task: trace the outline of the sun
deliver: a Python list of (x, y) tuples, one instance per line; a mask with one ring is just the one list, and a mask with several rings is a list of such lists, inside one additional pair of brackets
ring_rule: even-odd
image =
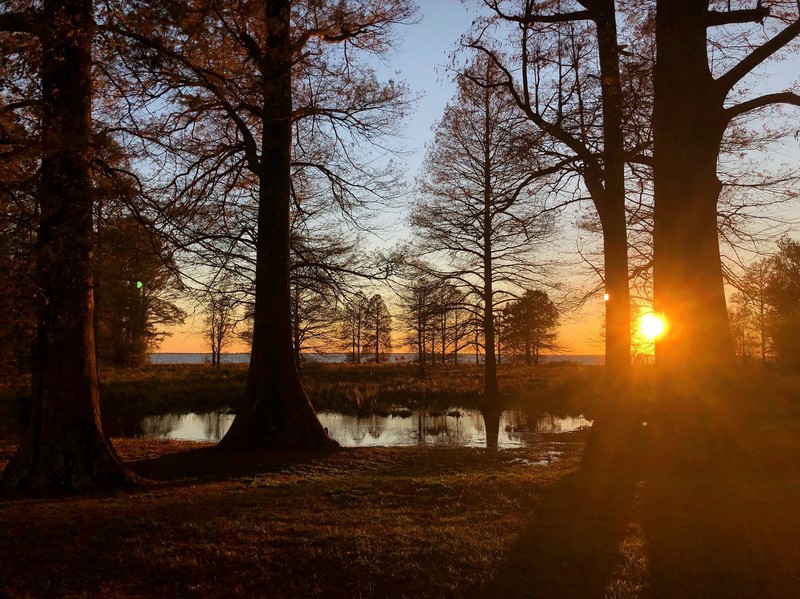
[(643, 336), (649, 340), (653, 341), (662, 336), (666, 329), (666, 322), (662, 317), (652, 313), (646, 313), (640, 317), (640, 329)]

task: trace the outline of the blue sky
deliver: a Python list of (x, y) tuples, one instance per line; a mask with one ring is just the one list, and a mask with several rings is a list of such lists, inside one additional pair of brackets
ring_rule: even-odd
[(398, 48), (388, 56), (386, 68), (391, 73), (396, 72), (410, 87), (412, 94), (421, 94), (416, 110), (406, 123), (405, 144), (414, 154), (405, 158), (410, 177), (414, 176), (422, 161), (424, 144), (432, 138), (432, 127), (442, 114), (447, 103), (456, 92), (447, 68), (450, 55), (462, 34), (466, 33), (477, 14), (473, 5), (471, 10), (458, 0), (428, 0), (420, 3), (421, 22), (403, 28)]

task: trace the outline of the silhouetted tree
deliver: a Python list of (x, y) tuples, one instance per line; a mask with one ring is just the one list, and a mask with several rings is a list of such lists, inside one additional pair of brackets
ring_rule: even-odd
[(35, 265), (33, 251), (36, 239), (37, 202), (34, 195), (20, 188), (21, 181), (13, 181), (19, 175), (28, 180), (34, 174), (20, 173), (18, 169), (25, 167), (10, 158), (0, 161), (0, 229), (0, 289), (0, 305), (0, 374), (12, 375), (30, 371), (30, 356), (36, 328), (34, 270)]
[(205, 315), (204, 319), (205, 333), (210, 344), (211, 356), (211, 362), (213, 366), (219, 366), (221, 362), (221, 355), (225, 347), (230, 343), (239, 320), (236, 313), (239, 302), (232, 289), (224, 287), (220, 289), (212, 289), (207, 292), (203, 304)]
[(339, 317), (341, 324), (341, 337), (345, 345), (349, 350), (349, 359), (352, 363), (359, 364), (363, 354), (366, 350), (366, 340), (368, 325), (368, 305), (369, 301), (364, 293), (359, 291), (346, 299), (339, 311)]
[(555, 304), (551, 301), (546, 292), (539, 290), (526, 290), (521, 298), (507, 305), (503, 310), (505, 325), (505, 336), (508, 345), (521, 348), (524, 354), (526, 365), (538, 365), (541, 352), (554, 350), (558, 348), (555, 338), (554, 330), (558, 323), (559, 311)]
[(442, 364), (446, 363), (448, 355), (453, 355), (453, 362), (457, 364), (459, 351), (462, 347), (462, 340), (465, 334), (465, 329), (470, 318), (466, 295), (454, 284), (446, 280), (438, 283), (429, 297), (430, 301), (429, 314), (430, 324), (429, 328), (432, 336), (431, 351), (433, 360), (435, 360), (434, 349), (435, 345), (434, 340), (438, 337), (440, 359)]
[(118, 366), (140, 365), (146, 362), (148, 352), (152, 351), (167, 334), (160, 327), (182, 323), (186, 314), (176, 303), (180, 296), (181, 284), (176, 274), (176, 265), (165, 255), (163, 241), (152, 235), (150, 230), (131, 216), (107, 219), (97, 227), (95, 234), (96, 280), (95, 290), (97, 301), (96, 327), (98, 360)]
[(770, 342), (768, 329), (771, 309), (768, 296), (768, 287), (774, 264), (774, 258), (763, 258), (748, 266), (738, 285), (740, 290), (732, 295), (729, 310), (732, 314), (731, 325), (737, 352), (743, 358), (753, 353), (753, 347), (757, 348), (762, 363), (766, 362)]
[[(514, 0), (483, 0), (492, 16), (477, 22), (477, 32), (465, 40), (465, 44), (487, 56), (502, 72), (501, 83), (529, 121), (546, 137), (548, 153), (559, 158), (566, 171), (578, 177), (581, 190), (585, 189), (593, 204), (603, 241), (603, 288), (609, 299), (605, 302), (606, 384), (605, 400), (595, 420), (583, 462), (585, 468), (604, 469), (624, 455), (639, 424), (639, 417), (628, 401), (631, 354), (629, 268), (625, 178), (626, 158), (642, 150), (625, 147), (625, 128), (637, 121), (632, 118), (625, 119), (620, 43), (617, 28), (618, 17), (614, 0), (591, 0), (534, 2)], [(515, 51), (506, 55), (501, 51), (510, 34)], [(503, 41), (498, 44), (492, 38), (493, 28), (498, 28)], [(629, 102), (628, 108), (636, 107), (637, 102)]]
[[(359, 54), (384, 52), (391, 26), (408, 18), (413, 10), (408, 1), (354, 0), (333, 3), (272, 0), (232, 5), (221, 0), (203, 0), (192, 4), (189, 19), (184, 2), (142, 2), (132, 12), (118, 11), (111, 30), (130, 39), (138, 52), (138, 69), (149, 77), (148, 98), (155, 87), (171, 95), (183, 108), (161, 123), (173, 148), (185, 148), (189, 173), (177, 178), (181, 187), (188, 180), (190, 191), (179, 197), (192, 202), (206, 188), (222, 189), (229, 202), (243, 213), (256, 213), (256, 226), (246, 225), (242, 231), (223, 231), (207, 245), (215, 252), (219, 247), (238, 248), (240, 239), (252, 240), (255, 294), (251, 359), (244, 401), (221, 446), (232, 450), (264, 446), (324, 446), (333, 444), (320, 424), (302, 387), (292, 343), (290, 272), (290, 227), (292, 199), (306, 196), (292, 191), (304, 180), (292, 173), (293, 167), (304, 169), (306, 179), (328, 187), (331, 199), (347, 213), (379, 178), (366, 165), (354, 163), (357, 154), (344, 137), (367, 141), (397, 126), (404, 90), (391, 82), (381, 85), (370, 68), (356, 60)], [(215, 236), (199, 234), (201, 241)]]
[[(654, 74), (653, 155), (654, 213), (654, 309), (668, 319), (669, 331), (656, 345), (659, 374), (659, 417), (655, 420), (665, 447), (663, 457), (681, 463), (693, 462), (699, 455), (707, 456), (711, 446), (696, 449), (706, 436), (694, 428), (709, 417), (698, 413), (713, 407), (728, 393), (720, 388), (733, 374), (734, 352), (725, 298), (719, 247), (717, 211), (721, 188), (717, 168), (723, 141), (730, 124), (754, 111), (781, 103), (800, 105), (800, 97), (789, 91), (749, 97), (742, 83), (746, 77), (800, 34), (800, 19), (796, 8), (775, 4), (775, 19), (771, 20), (771, 3), (741, 9), (721, 8), (707, 0), (657, 0), (656, 27), (657, 54)], [(748, 34), (721, 61), (710, 54), (721, 27), (724, 34), (733, 25), (740, 31), (749, 23), (764, 24), (763, 42)]]
[(538, 274), (534, 259), (534, 241), (539, 241), (552, 230), (552, 219), (535, 197), (535, 182), (552, 170), (539, 164), (537, 141), (539, 137), (500, 86), (502, 73), (494, 63), (484, 57), (478, 57), (470, 68), (488, 84), (482, 86), (467, 76), (458, 76), (458, 96), (447, 108), (436, 130), (435, 140), (427, 155), (420, 187), (423, 196), (413, 207), (410, 222), (420, 239), (422, 250), (448, 266), (432, 268), (431, 274), (464, 287), (482, 306), (483, 335), (485, 351), (484, 402), (497, 408), (498, 392), (494, 319), (498, 295), (506, 294), (498, 283), (517, 285), (526, 283)]
[(402, 314), (402, 320), (408, 333), (407, 341), (411, 347), (417, 350), (417, 359), (420, 369), (424, 372), (426, 368), (428, 341), (431, 316), (431, 300), (435, 287), (435, 281), (429, 278), (419, 277), (400, 293), (401, 304), (403, 309)]
[(89, 0), (42, 1), (37, 11), (0, 13), (0, 32), (19, 32), (35, 34), (40, 43), (41, 163), (36, 194), (40, 208), (36, 237), (37, 333), (34, 354), (34, 378), (30, 421), (24, 438), (4, 473), (3, 482), (5, 486), (34, 488), (54, 485), (74, 490), (102, 483), (119, 483), (131, 479), (101, 427), (94, 336), (93, 262), (92, 219), (94, 199), (91, 169), (93, 154), (91, 107), (92, 95), (91, 51), (94, 28), (93, 3)]
[(392, 350), (392, 317), (381, 295), (376, 293), (369, 300), (366, 307), (366, 328), (364, 342), (366, 347), (369, 347), (373, 351), (375, 363), (380, 363), (382, 355), (385, 355)]
[(800, 365), (800, 243), (789, 238), (783, 238), (779, 243), (779, 250), (772, 260), (772, 265), (766, 283), (765, 296), (768, 303), (768, 328), (777, 362), (782, 365), (795, 369)]

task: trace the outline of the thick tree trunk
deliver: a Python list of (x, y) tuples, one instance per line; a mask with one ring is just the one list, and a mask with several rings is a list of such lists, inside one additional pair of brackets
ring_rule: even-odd
[(655, 226), (654, 231), (654, 278), (656, 310), (664, 314), (669, 324), (669, 332), (657, 345), (659, 370), (678, 374), (689, 368), (702, 372), (709, 366), (727, 366), (733, 363), (734, 355), (725, 301), (717, 231), (717, 204), (721, 187), (715, 171), (725, 124), (722, 112), (724, 97), (718, 92), (708, 68), (705, 19), (707, 1), (681, 0), (677, 2), (660, 3), (657, 19), (658, 34), (658, 57), (655, 74), (654, 157)]
[(714, 428), (706, 417), (721, 397), (722, 388), (734, 368), (735, 354), (727, 316), (717, 232), (717, 206), (721, 185), (716, 174), (716, 166), (725, 125), (722, 113), (724, 96), (716, 87), (708, 67), (706, 23), (707, 2), (696, 0), (672, 0), (657, 3), (657, 36), (658, 52), (654, 83), (654, 190), (655, 194), (654, 233), (654, 290), (656, 311), (664, 315), (669, 327), (667, 333), (656, 345), (659, 411), (654, 432), (659, 441), (661, 458), (680, 463), (704, 461), (710, 448), (704, 432)]
[(253, 340), (244, 401), (228, 432), (219, 444), (222, 449), (241, 450), (272, 447), (313, 448), (335, 446), (320, 423), (303, 389), (292, 345), (291, 303), (289, 265), (290, 171), (292, 134), (291, 129), (292, 98), (290, 32), (290, 0), (265, 0), (267, 45), (260, 67), (264, 78), (263, 131), (259, 197), (257, 251)]
[(606, 303), (606, 359), (603, 403), (594, 421), (590, 437), (587, 442), (582, 462), (584, 470), (602, 471), (617, 468), (627, 463), (636, 450), (635, 444), (640, 423), (640, 402), (630, 395), (630, 302), (627, 265), (627, 241), (624, 212), (615, 211), (604, 223), (604, 238), (606, 289), (608, 296)]
[(595, 5), (595, 21), (597, 26), (603, 109), (604, 166), (602, 185), (587, 176), (587, 185), (595, 202), (603, 231), (605, 288), (608, 298), (606, 302), (606, 345), (604, 402), (596, 418), (584, 453), (583, 468), (589, 470), (604, 470), (624, 464), (630, 455), (638, 426), (638, 407), (631, 405), (629, 387), (631, 366), (630, 343), (630, 303), (624, 175), (625, 169), (623, 147), (621, 90), (615, 8), (613, 0), (600, 0)]
[(91, 0), (47, 0), (42, 4), (41, 61), (43, 146), (47, 152), (42, 159), (40, 191), (41, 218), (36, 246), (36, 265), (39, 291), (38, 324), (30, 421), (24, 440), (4, 472), (3, 486), (32, 489), (54, 487), (75, 490), (101, 484), (115, 484), (132, 481), (133, 477), (122, 464), (101, 427), (94, 336), (94, 317), (92, 239), (93, 194), (90, 171), (92, 156), (91, 112), (91, 44), (93, 32), (93, 8)]

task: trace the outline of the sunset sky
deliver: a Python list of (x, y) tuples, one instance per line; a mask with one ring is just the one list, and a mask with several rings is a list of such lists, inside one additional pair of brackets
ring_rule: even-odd
[[(405, 166), (409, 190), (424, 158), (425, 144), (431, 141), (433, 134), (432, 128), (455, 93), (448, 67), (450, 56), (462, 34), (468, 31), (476, 14), (474, 5), (470, 11), (460, 0), (436, 0), (420, 4), (421, 22), (402, 28), (399, 32), (400, 43), (380, 68), (385, 79), (395, 77), (405, 81), (414, 95), (420, 95), (416, 111), (405, 122), (405, 137), (401, 142), (407, 152), (396, 160)], [(580, 310), (563, 315), (558, 333), (567, 354), (603, 354), (602, 322), (604, 311), (602, 298), (589, 300)], [(202, 335), (202, 315), (198, 313), (188, 318), (183, 326), (170, 329), (172, 335), (165, 340), (157, 351), (162, 352), (208, 352), (207, 342)], [(405, 221), (406, 213), (404, 209), (414, 197), (409, 196), (406, 201), (380, 220), (389, 226), (379, 239), (370, 240), (376, 245), (386, 244), (409, 238), (410, 234)], [(796, 79), (796, 64), (789, 61), (771, 69), (773, 75), (758, 82), (758, 87), (773, 91), (783, 89)], [(800, 164), (800, 142), (795, 138), (783, 146), (781, 154), (774, 159), (779, 163)], [(560, 252), (574, 252), (577, 232), (568, 230), (572, 223), (567, 222)], [(226, 352), (249, 352), (248, 345), (237, 340), (226, 347)], [(578, 288), (584, 282), (593, 284), (584, 273), (570, 283)], [(404, 350), (396, 340), (396, 352)], [(189, 313), (194, 308), (187, 306)]]

